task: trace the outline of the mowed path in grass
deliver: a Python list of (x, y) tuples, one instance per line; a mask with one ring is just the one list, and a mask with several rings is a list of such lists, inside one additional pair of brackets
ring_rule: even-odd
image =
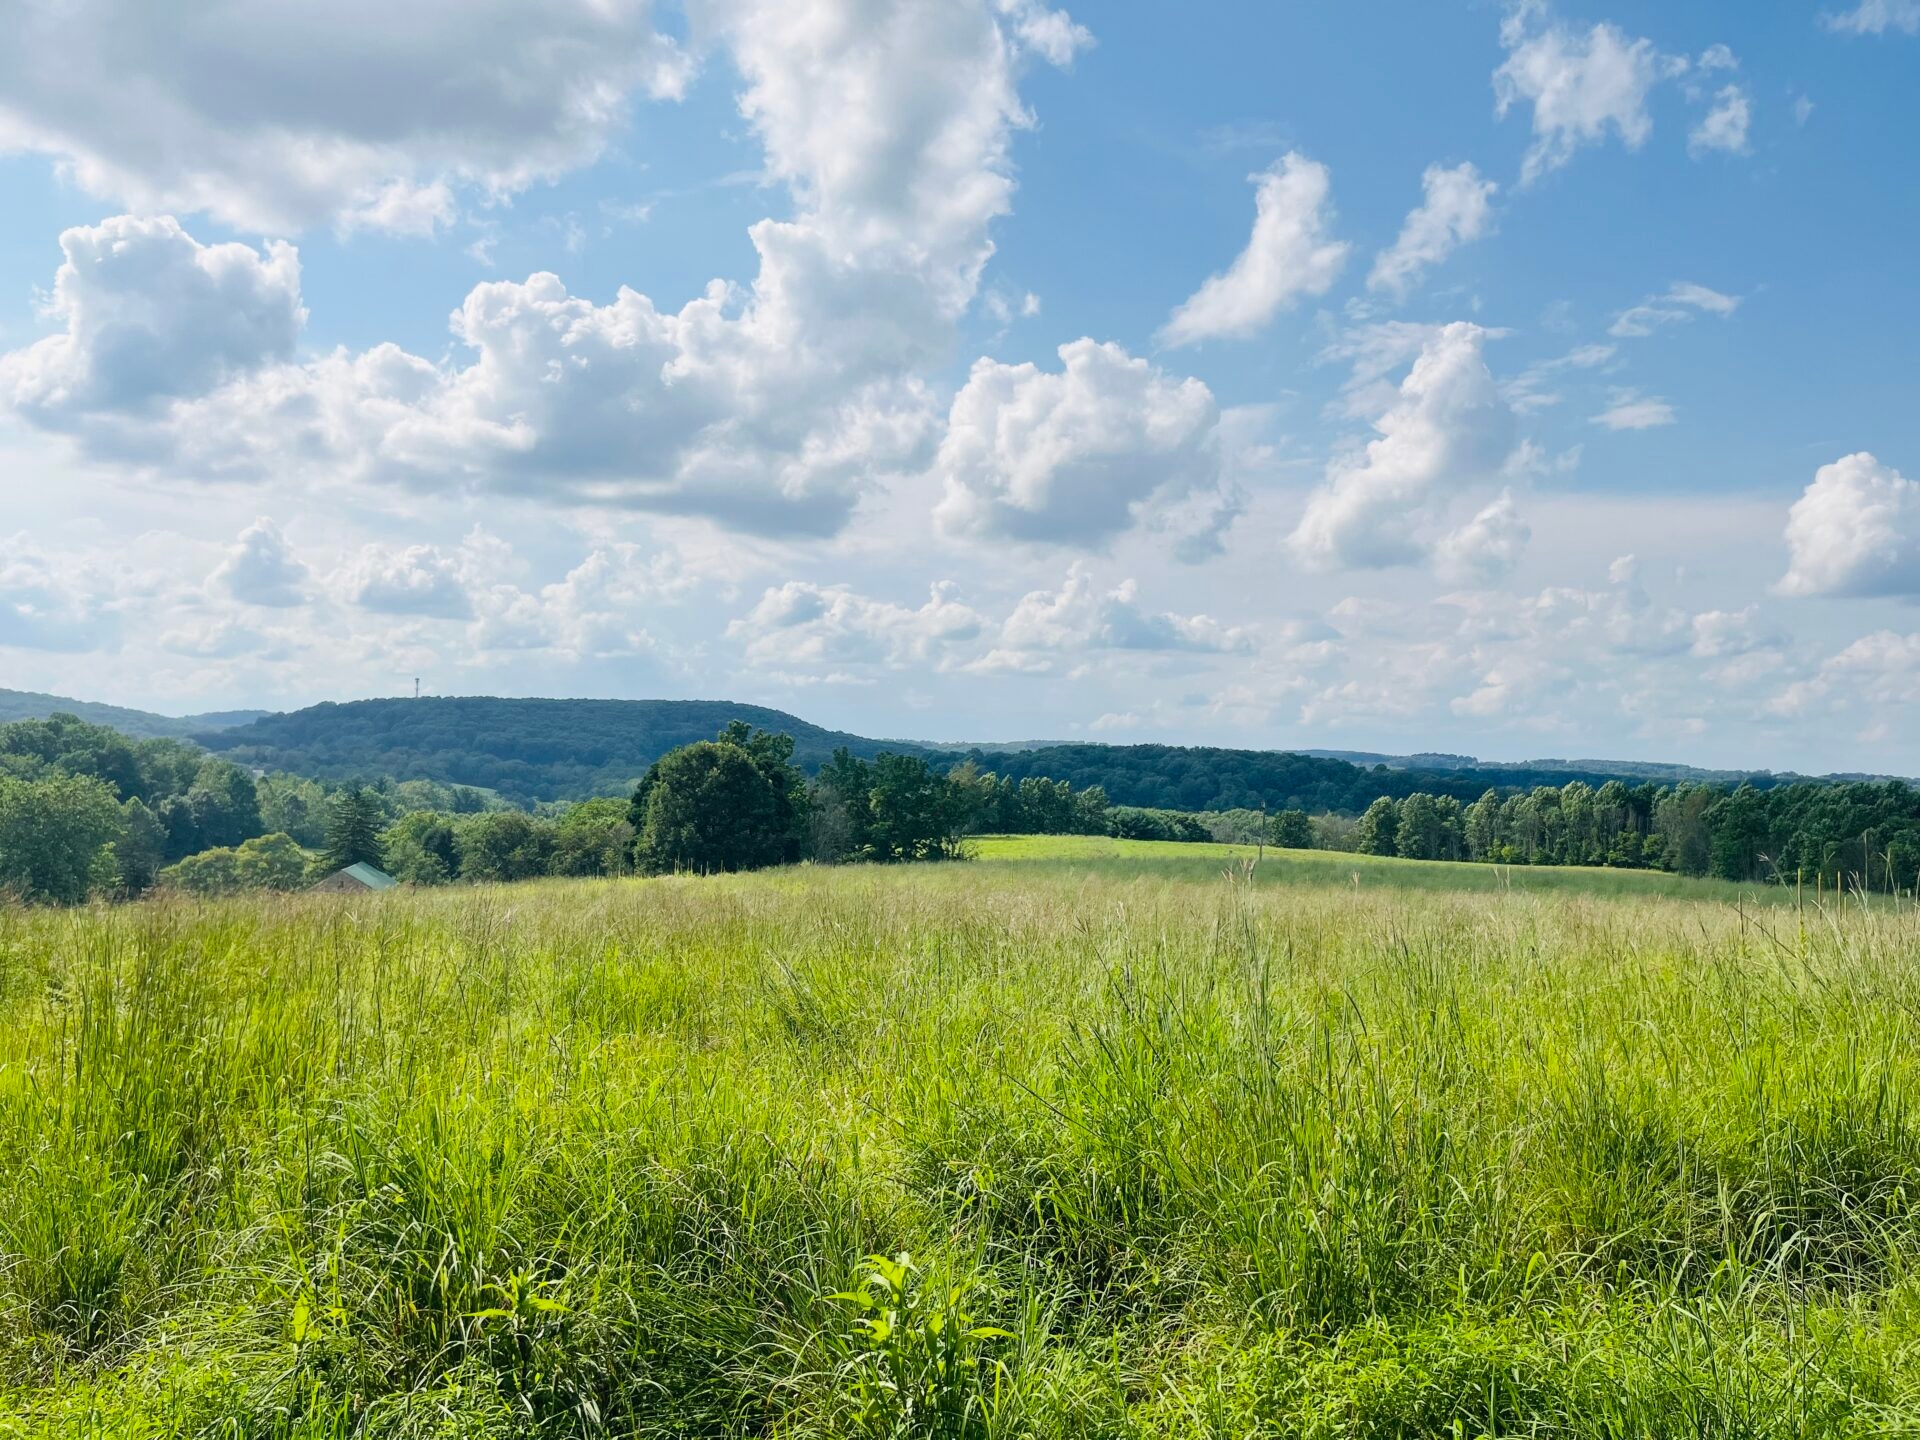
[(1628, 899), (1658, 896), (1739, 904), (1812, 903), (1790, 885), (1743, 885), (1653, 871), (1584, 867), (1520, 866), (1409, 860), (1335, 852), (1287, 850), (1241, 845), (1127, 840), (1085, 836), (993, 836), (968, 841), (969, 853), (982, 865), (992, 867), (1054, 869), (1119, 878), (1153, 876), (1200, 882), (1218, 877), (1224, 869), (1258, 859), (1253, 881), (1261, 885), (1345, 885), (1355, 888), (1548, 894), (1575, 893)]
[(1612, 893), (1489, 888), (1475, 869), (1272, 852), (1249, 874), (1238, 850), (1016, 840), (985, 842), (973, 863), (135, 905), (63, 912), (0, 909), (0, 1437), (686, 1436), (1381, 1440), (1450, 1435), (1834, 1437), (1909, 1433), (1920, 1404), (1920, 918), (1908, 909), (1808, 906), (1796, 914), (1655, 893), (1661, 877), (1604, 874)]

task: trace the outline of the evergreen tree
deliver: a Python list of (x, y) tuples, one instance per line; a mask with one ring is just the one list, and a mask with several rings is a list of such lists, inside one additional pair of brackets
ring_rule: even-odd
[(382, 866), (384, 858), (380, 837), (383, 819), (378, 799), (363, 787), (356, 785), (337, 792), (329, 806), (321, 866), (330, 873), (358, 863)]

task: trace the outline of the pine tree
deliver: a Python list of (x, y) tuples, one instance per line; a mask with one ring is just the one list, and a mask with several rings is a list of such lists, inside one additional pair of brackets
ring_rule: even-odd
[(361, 862), (379, 866), (384, 862), (380, 840), (381, 812), (374, 795), (358, 785), (339, 791), (329, 805), (322, 864), (327, 871), (336, 871)]

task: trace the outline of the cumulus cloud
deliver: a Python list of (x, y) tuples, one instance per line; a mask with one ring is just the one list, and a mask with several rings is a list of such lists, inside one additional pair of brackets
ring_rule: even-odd
[(1825, 661), (1813, 676), (1792, 682), (1765, 703), (1766, 712), (1784, 718), (1796, 718), (1816, 713), (1856, 711), (1859, 704), (1906, 707), (1920, 702), (1920, 633), (1903, 635), (1888, 629), (1862, 637)]
[(1085, 545), (1097, 545), (1130, 527), (1154, 503), (1218, 491), (1220, 481), (1219, 410), (1209, 389), (1197, 379), (1175, 379), (1116, 345), (1082, 339), (1059, 347), (1060, 371), (980, 360), (954, 401), (933, 470), (945, 489), (935, 517), (949, 534)]
[(1075, 564), (1058, 590), (1036, 590), (1023, 597), (1001, 627), (998, 644), (975, 664), (978, 669), (1041, 673), (1053, 668), (1056, 657), (1076, 657), (1098, 650), (1162, 653), (1249, 653), (1253, 648), (1252, 637), (1242, 628), (1225, 626), (1205, 615), (1186, 616), (1149, 610), (1140, 603), (1137, 583), (1127, 578), (1111, 589), (1101, 588), (1084, 565)]
[(456, 185), (485, 199), (511, 193), (594, 160), (627, 120), (633, 95), (677, 96), (689, 76), (687, 61), (652, 25), (647, 0), (559, 0), (533, 7), (516, 0), (411, 0), (401, 5), (352, 0), (325, 7), (220, 0), (186, 6), (155, 6), (136, 0), (77, 0), (16, 10), (0, 60), (0, 151), (48, 154), (88, 193), (142, 211), (200, 212), (255, 233), (287, 232), (326, 223), (423, 233), (450, 219)]
[(686, 588), (689, 580), (667, 556), (645, 554), (637, 546), (622, 543), (595, 547), (560, 580), (529, 590), (499, 580), (510, 562), (510, 547), (476, 529), (459, 547), (458, 569), (468, 588), (473, 616), (466, 635), (477, 652), (544, 652), (569, 661), (630, 657), (655, 651), (657, 643), (640, 620)]
[(355, 605), (377, 614), (463, 621), (473, 616), (473, 606), (459, 560), (430, 545), (420, 544), (397, 548), (372, 543), (334, 577), (336, 587)]
[(1378, 254), (1368, 280), (1369, 289), (1384, 290), (1403, 298), (1429, 269), (1443, 262), (1456, 248), (1477, 240), (1489, 230), (1492, 218), (1492, 201), (1498, 187), (1468, 162), (1449, 169), (1437, 165), (1429, 166), (1423, 175), (1424, 202), (1409, 214), (1393, 247)]
[(1591, 418), (1591, 422), (1616, 432), (1644, 430), (1672, 425), (1677, 420), (1673, 407), (1663, 398), (1644, 395), (1633, 389), (1617, 389), (1612, 392), (1608, 408)]
[(1327, 167), (1293, 151), (1272, 168), (1249, 178), (1257, 185), (1255, 223), (1247, 246), (1226, 271), (1214, 276), (1176, 310), (1161, 332), (1163, 342), (1178, 347), (1216, 338), (1247, 338), (1261, 331), (1279, 311), (1304, 296), (1320, 296), (1330, 289), (1345, 265), (1350, 245), (1331, 238), (1330, 174)]
[[(794, 195), (794, 217), (751, 227), (760, 272), (746, 288), (718, 281), (676, 313), (627, 288), (603, 306), (574, 295), (552, 274), (476, 286), (452, 317), (457, 356), (439, 364), (388, 345), (298, 363), (288, 356), (298, 312), (297, 261), (290, 248), (252, 257), (262, 304), (231, 306), (209, 345), (188, 324), (166, 323), (172, 351), (141, 367), (137, 344), (113, 352), (96, 339), (85, 303), (68, 305), (66, 332), (3, 362), (16, 406), (38, 422), (74, 431), (89, 451), (202, 478), (277, 478), (479, 490), (709, 517), (734, 527), (766, 534), (832, 534), (885, 476), (923, 469), (937, 433), (938, 411), (920, 373), (945, 359), (992, 249), (989, 227), (1011, 204), (1010, 135), (1030, 121), (1015, 84), (1027, 56), (1064, 61), (1086, 38), (1063, 14), (1026, 0), (893, 7), (878, 21), (861, 0), (701, 0), (698, 26), (728, 48), (746, 82), (738, 104), (766, 149), (766, 170)], [(241, 272), (245, 247), (200, 247), (170, 222), (123, 221), (97, 228), (119, 234), (162, 223), (175, 258), (166, 266), (124, 266), (125, 283), (96, 308), (137, 340), (145, 315), (214, 312), (194, 271)], [(94, 372), (167, 377), (110, 386), (87, 379)], [(142, 383), (149, 393), (139, 414), (121, 402)], [(617, 19), (625, 0), (595, 0)]]
[(1828, 28), (1838, 33), (1856, 35), (1879, 35), (1895, 30), (1910, 35), (1920, 34), (1920, 0), (1862, 0), (1852, 10), (1826, 13), (1821, 19)]
[(1615, 338), (1645, 338), (1664, 326), (1693, 319), (1701, 314), (1727, 318), (1738, 309), (1742, 299), (1693, 282), (1676, 282), (1664, 293), (1652, 296), (1620, 313), (1610, 327), (1609, 334)]
[(1640, 582), (1630, 556), (1613, 565), (1606, 589), (1587, 589), (1571, 585), (1551, 586), (1529, 596), (1486, 592), (1448, 597), (1464, 616), (1446, 654), (1458, 654), (1473, 677), (1449, 704), (1454, 714), (1478, 718), (1505, 716), (1541, 717), (1563, 709), (1584, 693), (1589, 706), (1600, 699), (1626, 713), (1636, 704), (1635, 695), (1684, 693), (1690, 706), (1700, 698), (1688, 687), (1697, 676), (1697, 667), (1682, 677), (1672, 670), (1694, 651), (1702, 635), (1718, 635), (1749, 621), (1747, 616), (1697, 616), (1655, 599)]
[(1613, 24), (1597, 24), (1583, 34), (1560, 23), (1538, 24), (1543, 5), (1528, 3), (1517, 6), (1502, 26), (1502, 41), (1510, 54), (1493, 78), (1498, 114), (1503, 119), (1516, 104), (1531, 104), (1534, 141), (1522, 164), (1521, 185), (1528, 185), (1569, 162), (1580, 147), (1601, 144), (1611, 130), (1630, 150), (1642, 147), (1653, 132), (1647, 101), (1655, 86), (1686, 71), (1686, 59), (1661, 54), (1651, 40), (1630, 38)]
[(142, 219), (125, 216), (67, 230), (59, 237), (64, 259), (56, 274), (48, 312), (65, 330), (0, 359), (0, 393), (28, 417), (51, 428), (69, 428), (95, 414), (145, 415), (172, 398), (208, 392), (228, 379), (290, 356), (307, 315), (301, 303), (299, 258), (291, 246), (274, 242), (262, 252), (242, 244), (202, 245), (169, 217)]
[(1465, 525), (1443, 536), (1435, 547), (1435, 568), (1440, 577), (1453, 583), (1491, 585), (1511, 573), (1532, 532), (1521, 517), (1511, 492), (1505, 489), (1493, 502), (1482, 509)]
[(1785, 536), (1790, 556), (1788, 570), (1775, 589), (1788, 596), (1920, 596), (1920, 482), (1911, 481), (1867, 452), (1859, 452), (1822, 467), (1790, 511)]
[(956, 598), (956, 588), (949, 583), (932, 584), (926, 604), (913, 608), (862, 595), (843, 585), (827, 586), (797, 580), (766, 590), (751, 612), (729, 624), (727, 635), (744, 643), (747, 659), (759, 665), (870, 666), (889, 668), (931, 661), (943, 667), (955, 647), (975, 639), (983, 632), (982, 616)]
[(1692, 618), (1693, 640), (1689, 653), (1697, 657), (1711, 659), (1726, 659), (1745, 655), (1774, 642), (1758, 629), (1756, 607), (1749, 606), (1737, 611), (1714, 610), (1695, 614)]
[(288, 608), (306, 603), (305, 587), (311, 575), (307, 566), (297, 557), (271, 519), (262, 517), (242, 531), (210, 578), (214, 584), (242, 603), (271, 608)]
[(1514, 418), (1482, 355), (1487, 332), (1472, 323), (1454, 322), (1429, 338), (1388, 408), (1373, 423), (1377, 436), (1358, 454), (1339, 457), (1330, 468), (1327, 482), (1312, 495), (1289, 543), (1300, 559), (1313, 566), (1377, 567), (1416, 562), (1427, 550), (1416, 531), (1438, 501), (1499, 473), (1514, 448)]
[(1689, 152), (1697, 158), (1715, 152), (1745, 154), (1750, 151), (1749, 132), (1752, 115), (1751, 103), (1744, 87), (1729, 84), (1716, 93), (1711, 110), (1689, 134)]

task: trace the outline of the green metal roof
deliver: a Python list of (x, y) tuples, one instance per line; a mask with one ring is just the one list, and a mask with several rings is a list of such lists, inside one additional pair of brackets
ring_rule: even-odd
[(372, 890), (383, 890), (396, 887), (398, 883), (395, 879), (377, 868), (365, 862), (359, 862), (344, 869), (341, 873), (352, 877)]

